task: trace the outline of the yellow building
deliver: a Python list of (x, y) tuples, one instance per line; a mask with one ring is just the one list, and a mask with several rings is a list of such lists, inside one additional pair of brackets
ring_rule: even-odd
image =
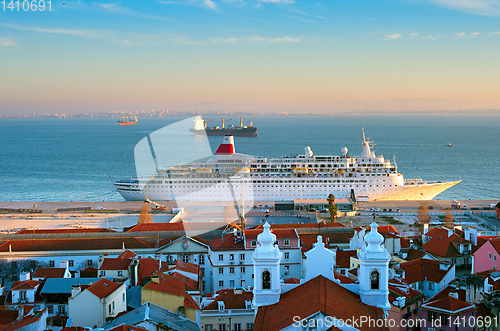
[(181, 279), (167, 275), (162, 274), (158, 276), (153, 276), (151, 281), (141, 289), (142, 304), (148, 301), (175, 313), (176, 313), (198, 323), (200, 320), (200, 308), (190, 294), (186, 293), (185, 283)]

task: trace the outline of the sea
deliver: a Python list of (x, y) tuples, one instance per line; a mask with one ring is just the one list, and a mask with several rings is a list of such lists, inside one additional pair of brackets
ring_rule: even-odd
[[(440, 194), (434, 199), (498, 199), (500, 195), (500, 116), (450, 115), (354, 115), (350, 116), (304, 115), (278, 116), (247, 116), (244, 120), (252, 120), (254, 125), (258, 127), (258, 137), (235, 137), (236, 152), (267, 157), (279, 157), (292, 154), (303, 154), (306, 146), (310, 147), (315, 155), (342, 155), (341, 149), (347, 146), (349, 155), (360, 155), (363, 127), (367, 137), (374, 141), (374, 151), (397, 164), (399, 172), (406, 178), (421, 178), (425, 180), (461, 180), (462, 182)], [(118, 126), (118, 118), (24, 118), (0, 119), (0, 201), (119, 201), (123, 199), (113, 186), (113, 180), (136, 176), (134, 149), (137, 143), (155, 131), (188, 118), (179, 116), (167, 117), (140, 117), (136, 125)], [(209, 141), (213, 153), (222, 141), (222, 137), (210, 136)], [(221, 116), (206, 116), (215, 122), (220, 126)], [(239, 119), (233, 115), (233, 121), (227, 124), (239, 124)]]

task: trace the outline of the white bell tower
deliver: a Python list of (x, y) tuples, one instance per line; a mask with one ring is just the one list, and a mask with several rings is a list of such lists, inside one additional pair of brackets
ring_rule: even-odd
[(360, 297), (363, 303), (373, 306), (379, 307), (383, 309), (386, 315), (390, 308), (390, 304), (388, 300), (388, 267), (391, 257), (383, 245), (384, 239), (382, 235), (377, 232), (377, 225), (374, 221), (371, 225), (371, 231), (366, 234), (364, 238), (364, 244), (358, 254), (360, 265), (358, 277), (360, 288)]
[(253, 254), (252, 255), (254, 270), (253, 306), (256, 308), (260, 306), (273, 304), (279, 301), (281, 291), (280, 282), (280, 262), (282, 255), (277, 245), (275, 245), (276, 237), (270, 230), (270, 225), (266, 222), (264, 225), (264, 231), (258, 235), (257, 239), (258, 245)]

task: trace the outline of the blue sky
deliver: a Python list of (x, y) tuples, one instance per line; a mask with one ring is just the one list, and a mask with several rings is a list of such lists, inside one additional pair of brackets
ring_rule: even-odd
[(500, 0), (299, 1), (273, 0), (162, 0), (101, 2), (81, 1), (52, 1), (50, 10), (31, 12), (0, 8), (0, 113), (80, 112), (88, 110), (177, 109), (203, 107), (204, 103), (220, 103), (222, 107), (276, 111), (334, 112), (371, 109), (428, 108), (500, 108), (500, 23)]

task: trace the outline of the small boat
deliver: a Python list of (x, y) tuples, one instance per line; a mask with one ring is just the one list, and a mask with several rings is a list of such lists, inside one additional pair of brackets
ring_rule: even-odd
[(135, 125), (138, 120), (136, 116), (130, 115), (132, 116), (122, 116), (118, 122), (119, 122), (119, 125)]
[(445, 146), (448, 147), (453, 147), (453, 144), (449, 143)]

